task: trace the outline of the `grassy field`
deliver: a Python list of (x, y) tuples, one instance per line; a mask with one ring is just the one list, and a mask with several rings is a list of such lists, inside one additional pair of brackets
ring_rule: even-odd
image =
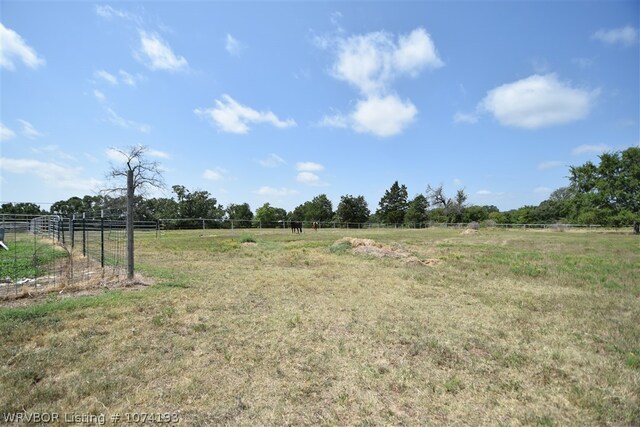
[[(109, 291), (96, 296), (50, 300), (28, 308), (0, 308), (0, 413), (47, 412), (86, 414), (175, 413), (185, 425), (640, 425), (640, 239), (636, 236), (572, 232), (483, 230), (466, 236), (454, 229), (420, 230), (306, 230), (301, 236), (282, 230), (225, 231), (211, 230), (167, 232), (162, 238), (142, 234), (137, 240), (137, 269), (158, 283), (141, 291)], [(344, 236), (372, 239), (430, 264), (408, 263), (402, 259), (352, 254), (349, 246), (333, 244)]]

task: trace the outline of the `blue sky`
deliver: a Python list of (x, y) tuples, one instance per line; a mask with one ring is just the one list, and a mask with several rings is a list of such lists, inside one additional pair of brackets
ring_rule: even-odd
[(552, 190), (567, 185), (568, 166), (596, 159), (599, 153), (640, 145), (640, 69), (638, 36), (640, 9), (638, 1), (487, 2), (113, 2), (115, 3), (1, 1), (0, 6), (0, 201), (50, 203), (76, 195), (92, 194), (102, 187), (110, 164), (119, 160), (109, 148), (147, 144), (150, 158), (161, 163), (169, 190), (152, 195), (171, 197), (170, 185), (181, 184), (192, 190), (207, 190), (223, 204), (248, 202), (254, 210), (266, 202), (288, 210), (324, 192), (337, 205), (342, 194), (364, 195), (372, 211), (395, 179), (407, 186), (411, 197), (441, 183), (449, 195), (464, 187), (472, 204), (493, 204), (504, 210), (544, 201)]

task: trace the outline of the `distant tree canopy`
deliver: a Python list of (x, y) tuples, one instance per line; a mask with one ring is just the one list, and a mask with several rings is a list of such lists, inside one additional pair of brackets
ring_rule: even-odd
[(266, 203), (257, 209), (255, 215), (255, 219), (261, 222), (262, 226), (276, 226), (287, 219), (287, 211), (281, 208), (273, 207), (268, 203)]
[(573, 192), (573, 199), (576, 210), (577, 218), (583, 221), (617, 226), (628, 224), (634, 221), (640, 221), (640, 147), (631, 147), (621, 152), (605, 153), (599, 156), (600, 162), (598, 166), (589, 161), (583, 165), (570, 167), (570, 187)]
[(369, 219), (370, 211), (367, 203), (363, 196), (359, 196), (355, 197), (347, 194), (347, 195), (342, 196), (336, 212), (336, 218), (339, 222), (354, 223), (364, 223)]
[[(468, 205), (466, 190), (458, 190), (454, 197), (447, 197), (442, 185), (436, 187), (428, 186), (425, 193), (416, 195), (412, 200), (408, 200), (407, 187), (396, 181), (381, 197), (377, 211), (372, 215), (364, 196), (343, 195), (334, 213), (331, 201), (326, 194), (321, 194), (298, 206), (289, 215), (284, 209), (274, 207), (267, 203), (257, 209), (254, 216), (248, 203), (230, 204), (225, 208), (207, 191), (191, 191), (180, 185), (173, 185), (174, 198), (156, 198), (146, 199), (141, 196), (135, 196), (135, 220), (145, 220), (198, 218), (209, 219), (258, 220), (265, 224), (278, 224), (287, 220), (354, 223), (377, 222), (412, 225), (433, 222), (463, 223), (489, 221), (518, 224), (553, 223), (597, 224), (612, 226), (624, 226), (640, 220), (640, 147), (632, 147), (620, 152), (606, 153), (599, 156), (599, 163), (587, 162), (583, 165), (570, 167), (569, 185), (554, 190), (548, 198), (536, 206), (530, 205), (504, 212), (493, 206)], [(85, 213), (98, 217), (103, 209), (111, 215), (124, 212), (126, 206), (124, 196), (97, 195), (71, 198), (59, 201), (51, 205), (49, 213), (67, 216)], [(17, 213), (37, 215), (44, 213), (36, 203), (5, 203), (0, 206), (0, 213)]]
[(291, 214), (291, 219), (298, 221), (317, 221), (324, 222), (332, 220), (334, 215), (332, 202), (328, 198), (326, 194), (322, 194), (315, 197), (310, 201), (308, 201), (303, 204), (296, 207)]
[(9, 214), (34, 215), (39, 215), (45, 213), (45, 212), (41, 210), (40, 206), (34, 203), (26, 202), (28, 203), (16, 203), (15, 205), (12, 203), (5, 203), (0, 206), (0, 213)]
[(389, 224), (399, 224), (404, 222), (404, 218), (408, 208), (408, 193), (406, 185), (399, 185), (398, 181), (395, 181), (390, 188), (391, 189), (385, 191), (385, 193), (379, 202), (379, 207), (376, 213), (382, 222)]
[(234, 220), (250, 221), (253, 219), (254, 215), (250, 208), (249, 203), (237, 204), (232, 204), (234, 203), (228, 205), (226, 209), (226, 213), (229, 219)]

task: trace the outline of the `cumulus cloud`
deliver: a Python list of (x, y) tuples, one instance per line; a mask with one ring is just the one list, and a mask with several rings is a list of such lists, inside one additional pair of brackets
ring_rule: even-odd
[(151, 33), (141, 30), (139, 34), (140, 36), (140, 47), (137, 53), (136, 57), (141, 60), (144, 64), (152, 70), (163, 70), (175, 72), (178, 71), (185, 71), (189, 69), (188, 61), (183, 57), (175, 54), (172, 50), (168, 43), (163, 40), (157, 33)]
[(257, 190), (253, 192), (259, 196), (270, 197), (283, 197), (297, 195), (298, 191), (292, 189), (284, 188), (286, 187), (275, 188), (267, 186), (262, 186)]
[(272, 168), (277, 167), (285, 163), (285, 160), (279, 156), (273, 153), (269, 154), (265, 159), (262, 159), (258, 161), (261, 166)]
[(358, 102), (354, 111), (351, 116), (354, 131), (361, 133), (370, 133), (380, 137), (388, 137), (401, 133), (405, 127), (413, 121), (417, 113), (417, 109), (410, 100), (403, 101), (394, 95), (389, 95), (384, 97), (377, 97), (373, 96)]
[(321, 180), (319, 176), (311, 172), (299, 172), (296, 177), (296, 181), (306, 185), (317, 186), (323, 186), (328, 185)]
[(396, 36), (388, 32), (380, 31), (346, 37), (339, 35), (332, 38), (316, 37), (316, 44), (323, 49), (334, 49), (336, 57), (329, 73), (336, 79), (349, 83), (359, 91), (360, 98), (353, 111), (347, 114), (325, 115), (318, 123), (322, 127), (350, 128), (359, 133), (368, 133), (381, 137), (388, 137), (399, 134), (413, 121), (417, 113), (417, 107), (409, 100), (403, 100), (393, 91), (392, 82), (402, 76), (417, 77), (424, 68), (436, 69), (444, 65), (438, 54), (435, 44), (424, 28), (417, 28), (409, 33)]
[(15, 61), (19, 61), (30, 68), (35, 69), (45, 64), (45, 60), (37, 54), (35, 50), (25, 42), (23, 38), (16, 32), (6, 27), (0, 22), (0, 67), (10, 71), (14, 71), (16, 66)]
[(227, 34), (225, 42), (225, 48), (230, 55), (237, 56), (241, 54), (245, 47), (245, 45), (234, 38), (231, 34)]
[(591, 91), (572, 87), (568, 83), (560, 81), (555, 74), (536, 75), (511, 83), (505, 84), (490, 90), (485, 98), (480, 102), (479, 109), (490, 112), (503, 126), (519, 127), (529, 129), (534, 129), (567, 123), (583, 119), (587, 116), (597, 95), (597, 91)]
[(22, 119), (18, 119), (18, 121), (22, 126), (21, 133), (26, 137), (30, 139), (35, 139), (39, 137), (43, 136), (43, 134), (37, 130), (35, 128), (32, 124), (27, 121)]
[(583, 144), (574, 148), (572, 151), (572, 155), (593, 154), (601, 154), (608, 151), (612, 151), (612, 147), (605, 144), (591, 145), (587, 144)]
[(221, 100), (215, 100), (215, 108), (202, 109), (198, 108), (194, 110), (195, 114), (210, 120), (216, 125), (219, 131), (231, 133), (242, 134), (248, 133), (250, 129), (249, 125), (259, 123), (267, 123), (281, 129), (291, 127), (296, 125), (295, 121), (291, 119), (281, 120), (272, 111), (258, 111), (246, 106), (240, 104), (228, 95), (224, 94)]
[(68, 165), (63, 166), (50, 162), (44, 162), (32, 159), (22, 159), (0, 158), (0, 169), (9, 173), (34, 175), (41, 179), (44, 186), (58, 189), (73, 190), (81, 192), (88, 192), (96, 189), (100, 187), (102, 182), (96, 179), (83, 177), (83, 172), (82, 168), (69, 167)]
[(165, 159), (169, 159), (172, 157), (167, 153), (159, 150), (151, 149), (147, 149), (145, 153), (147, 155), (150, 157)]
[(362, 35), (356, 35), (346, 38), (338, 38), (335, 43), (337, 47), (337, 57), (331, 71), (332, 75), (337, 79), (345, 81), (355, 86), (364, 94), (374, 94), (383, 92), (388, 89), (388, 85), (397, 77), (406, 74), (416, 77), (423, 68), (437, 68), (444, 65), (439, 57), (430, 35), (422, 28), (417, 28), (408, 34), (399, 36), (397, 41), (389, 32), (373, 32)]
[(601, 29), (592, 35), (592, 38), (608, 44), (620, 44), (627, 47), (636, 44), (638, 40), (638, 30), (631, 26), (627, 26), (608, 30)]
[(11, 139), (15, 138), (16, 134), (14, 131), (4, 125), (4, 124), (0, 123), (0, 141), (7, 141)]
[(489, 195), (494, 194), (491, 191), (487, 190), (480, 190), (476, 192), (476, 194), (481, 195)]
[(142, 18), (137, 15), (127, 11), (116, 9), (109, 5), (97, 5), (95, 9), (96, 14), (101, 17), (105, 19), (119, 18), (125, 20), (131, 21), (140, 26), (143, 22)]

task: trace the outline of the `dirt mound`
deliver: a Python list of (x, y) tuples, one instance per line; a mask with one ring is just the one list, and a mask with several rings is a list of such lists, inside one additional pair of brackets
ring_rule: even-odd
[(394, 258), (402, 260), (403, 263), (409, 265), (426, 265), (430, 266), (438, 263), (438, 260), (432, 259), (422, 260), (412, 255), (400, 246), (391, 246), (380, 243), (370, 239), (363, 239), (357, 238), (345, 237), (335, 242), (334, 245), (341, 245), (347, 243), (351, 245), (351, 253), (358, 255), (366, 255), (381, 258)]
[(460, 233), (462, 234), (460, 235), (466, 235), (475, 234), (479, 231), (478, 230), (469, 228), (470, 229), (466, 229)]

